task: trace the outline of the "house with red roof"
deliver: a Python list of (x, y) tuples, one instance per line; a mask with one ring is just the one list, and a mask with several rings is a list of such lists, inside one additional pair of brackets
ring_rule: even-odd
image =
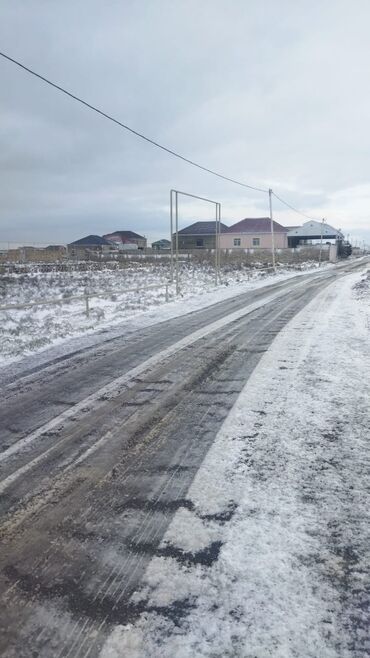
[[(258, 217), (256, 218), (246, 218), (227, 228), (228, 229), (220, 234), (220, 247), (223, 249), (272, 249), (271, 222), (270, 217)], [(283, 226), (277, 222), (273, 220), (274, 240), (274, 246), (278, 249), (288, 247), (287, 234), (290, 229)]]

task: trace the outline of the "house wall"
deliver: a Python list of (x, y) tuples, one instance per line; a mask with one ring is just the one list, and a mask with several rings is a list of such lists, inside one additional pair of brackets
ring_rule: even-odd
[(151, 244), (151, 248), (154, 249), (166, 249), (170, 248), (171, 244), (169, 240), (167, 238), (163, 238), (152, 242)]
[(71, 244), (67, 245), (68, 249), (68, 257), (72, 258), (76, 260), (91, 260), (99, 259), (103, 256), (114, 255), (112, 254), (118, 253), (118, 249), (116, 247), (107, 245), (75, 245)]
[[(215, 249), (215, 235), (183, 235), (179, 234), (179, 249), (197, 249), (201, 248), (210, 249)], [(174, 234), (173, 239), (173, 244), (175, 249), (176, 242), (176, 238)], [(200, 241), (204, 242), (200, 245), (196, 243)]]
[(147, 246), (147, 239), (145, 238), (141, 239), (136, 239), (134, 238), (129, 240), (133, 243), (136, 243), (139, 249), (145, 249)]
[[(132, 237), (128, 238), (122, 238), (127, 241), (131, 244), (136, 244), (139, 250), (140, 249), (145, 249), (147, 246), (147, 239), (143, 237), (141, 238), (137, 238)], [(118, 244), (124, 244), (121, 236), (115, 233), (110, 233), (112, 234), (105, 234), (103, 237), (108, 240), (115, 242)]]
[[(271, 233), (237, 234), (239, 233), (223, 233), (220, 237), (220, 247), (224, 249), (259, 249), (257, 248), (266, 249), (272, 249)], [(286, 248), (288, 246), (287, 239), (287, 234), (283, 233), (274, 233), (274, 242), (275, 248), (280, 249)], [(258, 238), (260, 242), (259, 246), (253, 245), (253, 238)], [(240, 239), (240, 246), (234, 245), (234, 239)]]
[(329, 261), (332, 262), (336, 262), (338, 257), (338, 247), (337, 243), (333, 244), (330, 244), (329, 249)]
[(0, 254), (0, 263), (11, 262), (55, 262), (63, 260), (66, 256), (67, 252), (66, 249), (62, 248), (58, 250), (50, 250), (42, 248), (34, 248), (30, 247), (22, 248), (15, 249), (11, 249)]

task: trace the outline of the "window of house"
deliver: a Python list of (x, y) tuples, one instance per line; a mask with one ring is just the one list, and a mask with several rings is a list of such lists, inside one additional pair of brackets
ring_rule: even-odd
[(259, 247), (260, 245), (260, 238), (253, 238), (252, 241), (252, 245), (255, 247)]
[(196, 242), (196, 246), (199, 247), (203, 247), (203, 239), (197, 239)]
[(241, 239), (239, 238), (234, 238), (234, 246), (241, 246)]

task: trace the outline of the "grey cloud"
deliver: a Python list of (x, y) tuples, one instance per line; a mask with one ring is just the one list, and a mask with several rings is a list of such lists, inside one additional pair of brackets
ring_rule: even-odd
[[(205, 165), (258, 186), (270, 184), (292, 204), (342, 227), (366, 235), (370, 190), (363, 189), (370, 166), (368, 123), (370, 92), (366, 84), (370, 47), (367, 31), (370, 7), (366, 0), (357, 0), (356, 11), (347, 2), (275, 0), (255, 1), (189, 0), (100, 3), (96, 0), (58, 3), (30, 0), (26, 3), (3, 0), (0, 10), (0, 48), (128, 124)], [(192, 169), (126, 133), (0, 59), (0, 240), (68, 241), (87, 233), (130, 227), (156, 238), (168, 233), (168, 196), (170, 187), (187, 189), (222, 201), (225, 218), (231, 222), (253, 212), (266, 214), (267, 199)], [(302, 219), (276, 203), (277, 219), (290, 225)], [(208, 210), (201, 206), (183, 206), (183, 221), (193, 214), (206, 218)], [(356, 200), (361, 187), (361, 205)]]

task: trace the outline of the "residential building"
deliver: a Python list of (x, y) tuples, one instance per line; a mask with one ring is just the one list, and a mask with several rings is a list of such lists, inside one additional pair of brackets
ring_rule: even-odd
[(134, 251), (139, 249), (137, 243), (133, 242), (126, 242), (121, 244), (117, 243), (114, 243), (120, 251)]
[[(220, 241), (220, 247), (224, 249), (272, 249), (271, 222), (270, 217), (259, 217), (257, 218), (246, 218), (229, 227), (226, 231), (221, 234)], [(287, 238), (288, 229), (284, 227), (277, 222), (273, 220), (274, 238), (274, 242), (275, 248), (284, 248), (288, 247)]]
[[(183, 229), (178, 232), (178, 239), (179, 249), (184, 250), (199, 249), (203, 248), (214, 249), (216, 242), (216, 220), (211, 221), (198, 221)], [(221, 222), (220, 227), (221, 234), (222, 233), (227, 230), (227, 226)], [(176, 234), (173, 234), (173, 242), (175, 245)]]
[(136, 244), (138, 249), (144, 250), (147, 246), (147, 240), (145, 237), (138, 234), (130, 230), (125, 230), (123, 231), (116, 231), (109, 234), (102, 235), (104, 236), (102, 237), (115, 243), (119, 246), (125, 244)]
[(151, 246), (153, 250), (170, 250), (171, 246), (171, 242), (169, 240), (165, 239), (160, 239), (160, 240), (153, 242)]
[(116, 245), (103, 237), (96, 235), (90, 235), (73, 242), (67, 245), (69, 255), (79, 258), (88, 258), (91, 256), (102, 255), (106, 255), (117, 250)]
[(63, 245), (49, 245), (43, 250), (45, 255), (45, 260), (61, 260), (67, 256), (67, 250), (65, 246)]
[(306, 222), (301, 226), (292, 228), (287, 234), (288, 242), (288, 246), (294, 248), (301, 245), (309, 245), (322, 240), (326, 242), (331, 240), (336, 241), (344, 241), (344, 236), (341, 231), (329, 225), (325, 222), (320, 222), (311, 220)]

